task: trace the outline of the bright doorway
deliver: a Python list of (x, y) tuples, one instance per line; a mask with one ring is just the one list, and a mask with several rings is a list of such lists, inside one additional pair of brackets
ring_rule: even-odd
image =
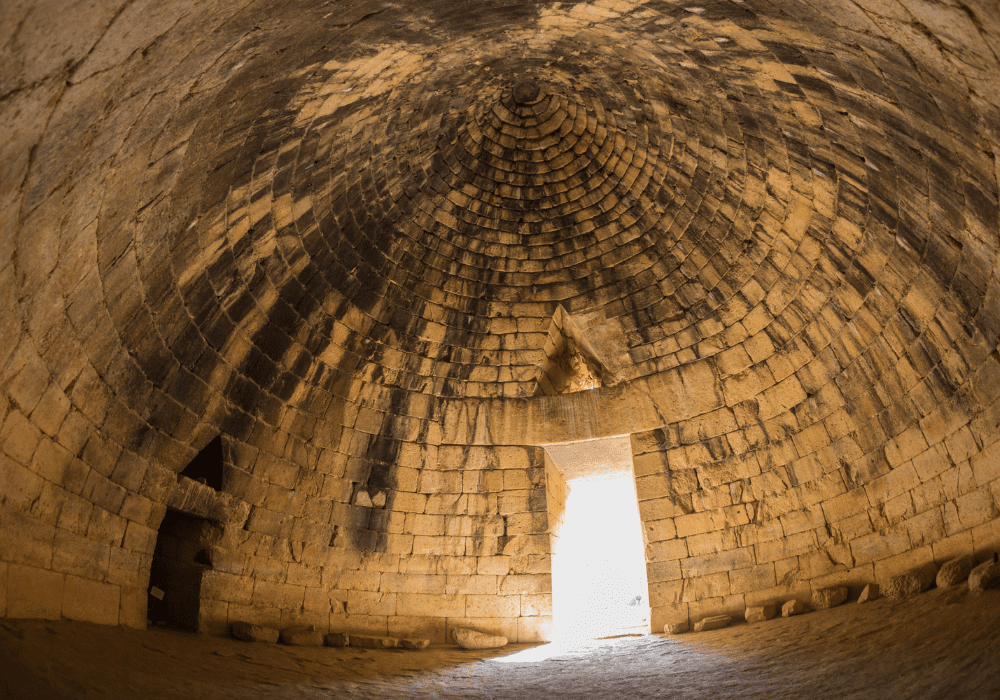
[(650, 613), (643, 538), (637, 503), (630, 439), (626, 436), (571, 443), (545, 445), (549, 503), (550, 530), (552, 538), (553, 640), (592, 639), (619, 635), (648, 633)]

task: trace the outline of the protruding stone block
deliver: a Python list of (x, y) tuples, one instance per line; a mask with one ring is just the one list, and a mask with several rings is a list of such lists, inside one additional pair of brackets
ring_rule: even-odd
[(912, 570), (903, 574), (892, 577), (888, 580), (882, 592), (884, 596), (894, 599), (905, 599), (916, 595), (930, 588), (936, 577), (936, 571), (931, 563), (924, 567)]
[(350, 635), (345, 632), (333, 632), (335, 633), (330, 633), (324, 636), (324, 645), (332, 647), (347, 647), (350, 643)]
[(876, 583), (871, 583), (866, 585), (859, 596), (858, 603), (864, 603), (876, 600), (879, 596), (879, 585)]
[(749, 607), (745, 609), (745, 618), (747, 622), (753, 623), (766, 621), (776, 617), (778, 610), (777, 605), (769, 604), (768, 605)]
[(301, 627), (288, 627), (281, 631), (280, 638), (281, 642), (288, 645), (305, 646), (322, 646), (324, 642), (324, 637), (320, 632), (311, 626)]
[(245, 641), (276, 643), (279, 638), (279, 632), (277, 629), (240, 621), (236, 621), (231, 624), (231, 633), (234, 638)]
[(812, 604), (815, 610), (827, 609), (838, 606), (845, 602), (848, 596), (848, 589), (845, 587), (833, 587), (814, 590), (812, 597)]
[(452, 633), (453, 639), (458, 646), (464, 649), (485, 649), (500, 648), (506, 645), (508, 641), (506, 637), (485, 634), (471, 629), (458, 627), (454, 629)]
[(685, 619), (684, 621), (674, 622), (667, 622), (664, 626), (664, 632), (673, 635), (688, 632), (690, 628), (689, 622)]
[(893, 577), (886, 582), (884, 593), (886, 597), (894, 599), (902, 599), (912, 597), (918, 595), (922, 590), (920, 579), (914, 573), (911, 572)]
[(782, 607), (782, 617), (789, 617), (806, 612), (807, 608), (805, 603), (795, 598), (784, 603)]
[(349, 643), (351, 647), (374, 649), (387, 649), (396, 648), (399, 642), (397, 638), (382, 636), (378, 636), (360, 635), (352, 634), (349, 639)]
[(694, 631), (697, 632), (712, 630), (728, 627), (732, 620), (731, 616), (725, 615), (717, 615), (704, 618), (695, 624)]
[(995, 559), (991, 559), (973, 568), (968, 578), (968, 582), (970, 591), (979, 591), (1000, 586), (1000, 564)]
[(967, 580), (973, 568), (974, 564), (971, 556), (964, 556), (948, 562), (941, 567), (936, 576), (936, 585), (940, 588), (945, 588), (957, 585)]
[(399, 647), (404, 649), (415, 650), (422, 650), (427, 648), (430, 643), (430, 639), (399, 639)]

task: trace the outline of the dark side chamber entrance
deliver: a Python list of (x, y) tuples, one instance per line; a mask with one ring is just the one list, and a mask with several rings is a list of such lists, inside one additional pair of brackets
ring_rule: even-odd
[(218, 537), (218, 529), (208, 520), (173, 510), (168, 510), (160, 526), (150, 572), (150, 579), (147, 616), (150, 623), (197, 631), (199, 627), (200, 598), (203, 571), (212, 568), (210, 549), (212, 544)]

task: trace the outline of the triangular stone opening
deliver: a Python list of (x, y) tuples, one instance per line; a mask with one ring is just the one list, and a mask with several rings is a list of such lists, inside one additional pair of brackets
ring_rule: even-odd
[(224, 455), (221, 435), (211, 440), (194, 458), (184, 469), (180, 474), (206, 485), (217, 491), (221, 491), (223, 487), (224, 475)]
[(554, 314), (545, 348), (546, 358), (540, 366), (536, 381), (537, 386), (536, 395), (559, 395), (596, 388), (603, 386), (609, 374), (601, 362), (597, 359), (587, 343), (582, 340), (580, 331), (570, 316), (561, 305)]

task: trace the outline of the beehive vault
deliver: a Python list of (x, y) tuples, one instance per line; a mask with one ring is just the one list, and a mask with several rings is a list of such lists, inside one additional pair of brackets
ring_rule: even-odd
[[(471, 4), (445, 0), (376, 8), (368, 2), (269, 4), (136, 2), (51, 12), (37, 4), (17, 5), (0, 46), (0, 315), (0, 615), (69, 618), (143, 627), (158, 530), (168, 509), (209, 521), (217, 531), (202, 578), (198, 625), (219, 633), (234, 620), (445, 639), (449, 629), (468, 623), (522, 642), (546, 638), (551, 613), (549, 524), (542, 444), (630, 434), (647, 557), (653, 627), (794, 596), (831, 583), (877, 581), (920, 564), (1000, 549), (1000, 282), (998, 278), (999, 18), (990, 2), (902, 2), (895, 10), (838, 0), (802, 4), (753, 0)], [(221, 490), (181, 472), (216, 437), (223, 449)]]

